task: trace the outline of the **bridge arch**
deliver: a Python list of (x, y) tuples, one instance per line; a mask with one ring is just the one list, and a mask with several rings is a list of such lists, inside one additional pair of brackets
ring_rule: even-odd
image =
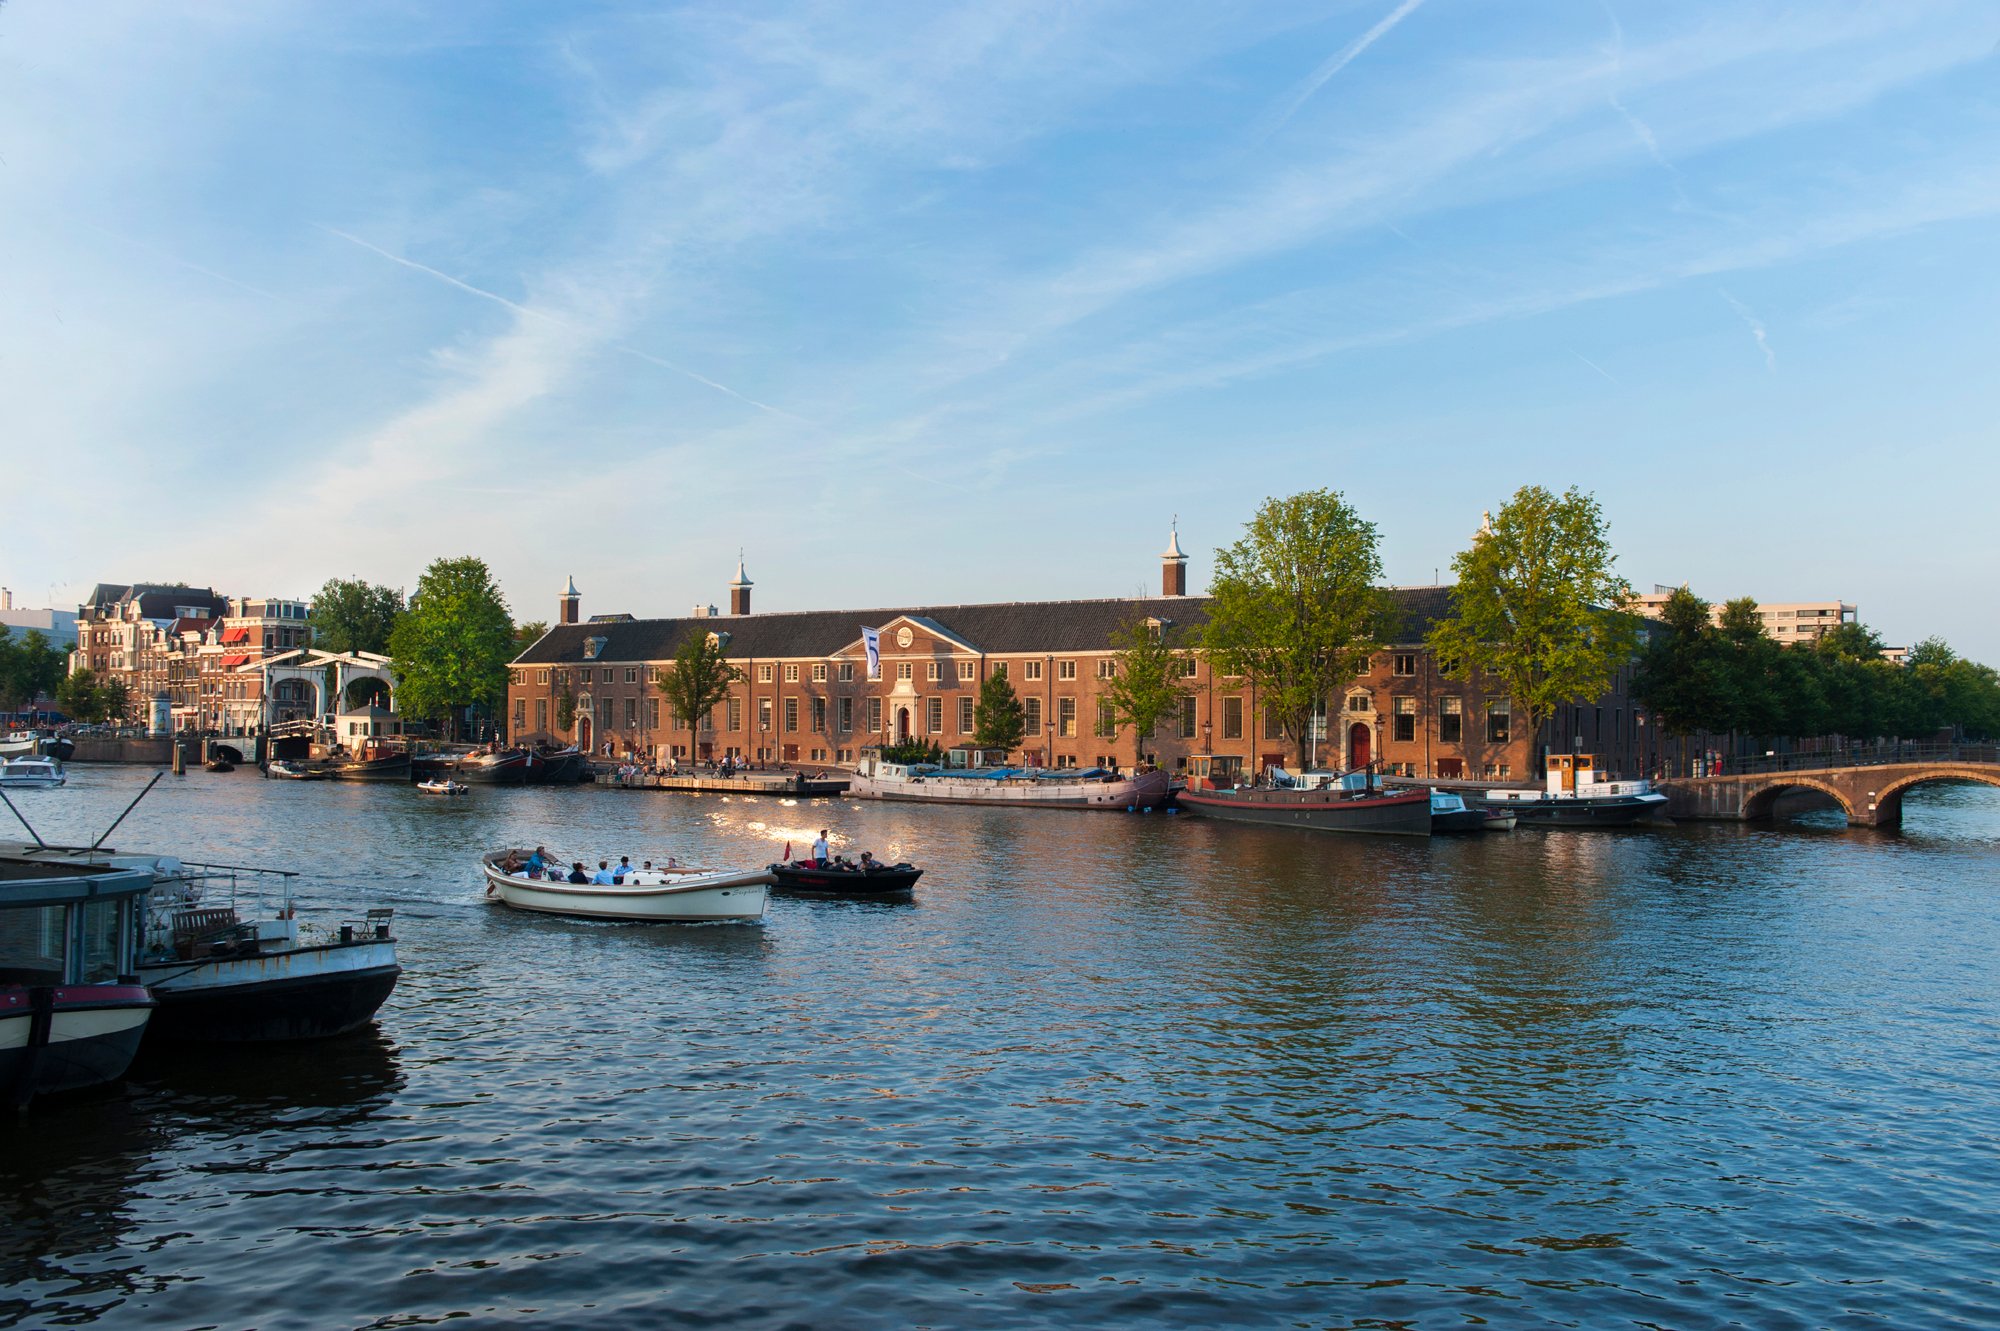
[(1845, 794), (1831, 783), (1812, 777), (1793, 775), (1775, 776), (1770, 783), (1758, 787), (1744, 797), (1742, 804), (1742, 817), (1746, 819), (1764, 819), (1773, 817), (1777, 800), (1787, 792), (1806, 790), (1817, 792), (1830, 798), (1851, 823), (1855, 819), (1856, 809)]
[(1913, 787), (1936, 782), (1970, 782), (2000, 787), (2000, 769), (1967, 765), (1943, 767), (1895, 777), (1873, 795), (1878, 824), (1893, 827), (1900, 825), (1903, 795)]

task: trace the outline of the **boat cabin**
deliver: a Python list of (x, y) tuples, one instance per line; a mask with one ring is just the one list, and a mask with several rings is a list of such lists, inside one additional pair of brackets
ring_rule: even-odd
[(1236, 755), (1193, 755), (1188, 758), (1187, 779), (1189, 788), (1199, 791), (1223, 791), (1233, 789), (1242, 783), (1245, 769), (1244, 759)]
[(153, 884), (150, 872), (87, 864), (47, 864), (0, 859), (0, 991), (9, 986), (52, 986), (112, 983), (134, 974), (143, 898)]
[(982, 746), (970, 743), (959, 743), (946, 750), (947, 767), (958, 769), (996, 768), (1008, 766), (1008, 751), (999, 747)]
[(1643, 779), (1617, 781), (1595, 765), (1593, 754), (1550, 754), (1544, 790), (1490, 790), (1485, 793), (1486, 802), (1531, 803), (1547, 799), (1572, 800), (1622, 799), (1651, 793), (1651, 783)]

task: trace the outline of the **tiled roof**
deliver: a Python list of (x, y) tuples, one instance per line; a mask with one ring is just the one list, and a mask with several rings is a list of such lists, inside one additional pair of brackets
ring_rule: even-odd
[[(514, 660), (522, 665), (601, 661), (633, 662), (669, 660), (691, 632), (720, 632), (730, 634), (729, 655), (733, 660), (825, 658), (857, 644), (864, 626), (881, 628), (902, 617), (935, 626), (989, 655), (1019, 655), (1110, 650), (1112, 633), (1134, 618), (1172, 620), (1178, 638), (1206, 623), (1208, 597), (1174, 597), (999, 603), (632, 620), (556, 626)], [(1434, 619), (1449, 611), (1449, 587), (1391, 589), (1401, 622), (1391, 641), (1418, 642)], [(594, 637), (606, 640), (601, 652), (587, 658), (584, 642)]]

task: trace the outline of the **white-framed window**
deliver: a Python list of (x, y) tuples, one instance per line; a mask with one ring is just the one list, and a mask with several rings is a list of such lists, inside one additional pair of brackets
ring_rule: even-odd
[(799, 726), (799, 713), (798, 698), (794, 696), (788, 696), (783, 701), (784, 730), (788, 733), (797, 733)]
[(1077, 664), (1074, 659), (1057, 661), (1057, 680), (1074, 680), (1077, 676)]
[(943, 699), (934, 695), (926, 700), (926, 731), (930, 734), (942, 734), (944, 729)]
[(757, 667), (757, 677), (759, 683), (774, 683), (774, 667), (770, 664), (762, 664)]
[(742, 698), (735, 696), (729, 696), (726, 701), (726, 729), (731, 732), (739, 732), (742, 728)]
[(1039, 681), (1042, 677), (1042, 662), (1035, 660), (1028, 660), (1023, 663), (1023, 681)]
[(853, 729), (853, 698), (844, 696), (836, 700), (836, 714), (838, 730), (844, 733), (850, 733)]
[(1180, 715), (1180, 737), (1184, 739), (1193, 739), (1197, 732), (1197, 699), (1191, 695), (1185, 695), (1181, 698)]
[(1241, 739), (1243, 735), (1243, 698), (1235, 696), (1222, 698), (1222, 738), (1227, 739)]
[(1074, 738), (1077, 733), (1077, 708), (1076, 699), (1072, 697), (1057, 698), (1057, 735), (1066, 738)]
[(1348, 695), (1347, 702), (1347, 710), (1351, 713), (1363, 713), (1372, 710), (1372, 700), (1369, 694), (1361, 692)]
[(899, 662), (897, 666), (897, 679), (906, 681), (913, 679), (913, 662)]
[(1396, 741), (1409, 742), (1415, 740), (1416, 698), (1399, 696), (1392, 700), (1392, 725), (1391, 738)]
[(973, 681), (976, 676), (976, 663), (971, 661), (960, 661), (957, 667), (957, 675), (960, 681)]
[(828, 668), (826, 663), (816, 663), (812, 666), (811, 677), (812, 681), (818, 683), (828, 682)]
[(550, 682), (550, 672), (546, 669), (542, 669), (538, 671), (537, 683), (545, 685)]
[(972, 735), (975, 729), (975, 699), (969, 695), (964, 695), (959, 698), (958, 714), (959, 718), (958, 728), (960, 735)]
[(871, 697), (867, 700), (868, 704), (867, 711), (868, 727), (869, 733), (879, 733), (882, 728), (883, 705), (881, 697)]
[(757, 703), (759, 730), (764, 733), (771, 730), (773, 715), (773, 700), (769, 698), (759, 698)]
[(1392, 673), (1397, 676), (1411, 677), (1416, 674), (1416, 657), (1414, 653), (1394, 653), (1392, 657)]
[(1487, 740), (1491, 743), (1509, 743), (1511, 733), (1511, 704), (1508, 700), (1490, 703), (1487, 708)]
[(784, 678), (786, 683), (795, 683), (800, 682), (800, 666), (795, 663), (787, 663), (784, 668)]
[(1185, 678), (1195, 678), (1198, 672), (1198, 659), (1192, 653), (1181, 658), (1181, 675)]
[(637, 683), (637, 667), (626, 667), (624, 673), (626, 684), (633, 684)]
[(1460, 743), (1463, 738), (1462, 698), (1454, 696), (1439, 698), (1439, 741), (1445, 743)]
[(940, 682), (943, 677), (943, 663), (934, 660), (927, 663), (926, 672), (927, 682)]
[(838, 679), (842, 682), (852, 682), (854, 678), (854, 663), (843, 661), (838, 664)]
[(1116, 678), (1117, 672), (1117, 662), (1115, 658), (1100, 658), (1096, 664), (1096, 677), (1101, 680), (1107, 680)]
[(1115, 710), (1110, 702), (1099, 700), (1096, 705), (1096, 718), (1095, 735), (1102, 738), (1116, 737)]
[(1042, 716), (1041, 699), (1032, 697), (1023, 700), (1024, 733), (1028, 736), (1040, 736), (1042, 727)]

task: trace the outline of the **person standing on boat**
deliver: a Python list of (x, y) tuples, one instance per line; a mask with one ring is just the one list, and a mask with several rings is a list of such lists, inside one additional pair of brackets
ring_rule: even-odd
[(823, 867), (828, 863), (830, 855), (830, 849), (827, 829), (821, 829), (817, 838), (813, 844), (811, 851), (813, 858), (817, 864)]

